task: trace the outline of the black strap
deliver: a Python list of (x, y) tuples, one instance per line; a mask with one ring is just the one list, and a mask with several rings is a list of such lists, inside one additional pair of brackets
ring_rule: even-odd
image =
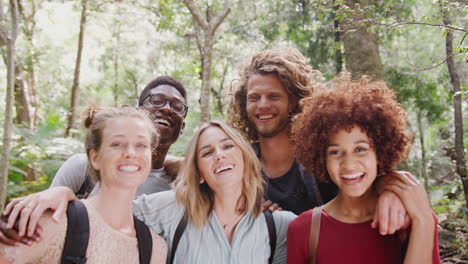
[(86, 199), (94, 188), (95, 184), (91, 179), (91, 171), (94, 171), (94, 167), (93, 169), (87, 162), (87, 165), (85, 179), (80, 188), (75, 194), (78, 198), (79, 199)]
[(262, 213), (264, 213), (269, 235), (270, 252), (270, 256), (267, 263), (272, 264), (276, 247), (276, 239), (277, 241), (276, 233), (276, 229), (274, 219), (272, 213), (268, 210), (266, 210)]
[(297, 164), (299, 167), (299, 171), (301, 179), (305, 186), (308, 194), (313, 200), (316, 203), (310, 206), (314, 207), (322, 205), (324, 202), (322, 198), (322, 195), (319, 189), (316, 179), (310, 175), (306, 172), (302, 165), (298, 164)]
[(176, 251), (181, 237), (185, 230), (187, 225), (187, 216), (186, 212), (185, 212), (178, 225), (176, 229), (175, 234), (173, 240), (172, 246), (170, 259), (169, 264), (173, 264), (175, 256)]
[(84, 181), (79, 190), (74, 194), (80, 199), (86, 199), (94, 188), (94, 185), (88, 175), (86, 175), (85, 181)]
[(89, 220), (86, 208), (82, 202), (78, 200), (69, 202), (67, 210), (67, 229), (65, 241), (61, 260), (61, 264), (85, 264), (87, 260), (86, 253), (88, 245), (89, 235)]
[(152, 253), (153, 244), (152, 243), (152, 237), (149, 228), (141, 221), (134, 216), (134, 224), (136, 232), (138, 244), (139, 258), (139, 263), (142, 264), (149, 264), (151, 259)]

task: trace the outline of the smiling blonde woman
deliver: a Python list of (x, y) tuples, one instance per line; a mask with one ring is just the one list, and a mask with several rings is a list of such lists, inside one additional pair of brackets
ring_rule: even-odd
[[(146, 231), (150, 236), (148, 240), (140, 240), (139, 221), (132, 216), (132, 203), (137, 187), (146, 180), (151, 166), (151, 156), (152, 150), (157, 144), (159, 137), (146, 113), (131, 107), (98, 109), (91, 105), (85, 112), (84, 124), (88, 131), (85, 142), (85, 147), (90, 164), (91, 171), (96, 179), (102, 186), (100, 192), (91, 198), (69, 205), (84, 206), (85, 214), (75, 214), (68, 217), (63, 217), (59, 224), (52, 220), (52, 213), (47, 213), (40, 219), (40, 223), (43, 228), (42, 242), (16, 247), (0, 245), (0, 255), (5, 255), (4, 263), (71, 263), (69, 259), (77, 259), (77, 255), (68, 255), (66, 243), (72, 243), (77, 237), (69, 238), (69, 233), (78, 232), (69, 227), (70, 223), (89, 222), (88, 231), (79, 232), (90, 236), (79, 245), (89, 242), (80, 256), (82, 263), (106, 263), (165, 263), (167, 247), (163, 239), (153, 232)], [(26, 211), (31, 210), (39, 204), (36, 200), (27, 198), (16, 203)], [(72, 227), (83, 227), (83, 225), (76, 224)], [(142, 257), (146, 262), (138, 261)], [(139, 251), (143, 248), (150, 251)]]

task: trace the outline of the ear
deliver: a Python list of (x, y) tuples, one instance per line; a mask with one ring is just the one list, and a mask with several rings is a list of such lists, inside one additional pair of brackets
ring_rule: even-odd
[(98, 157), (98, 153), (95, 149), (91, 149), (89, 153), (90, 162), (94, 169), (98, 171), (99, 169), (100, 171), (100, 167), (98, 162), (97, 161)]
[(203, 176), (200, 176), (200, 182), (198, 183), (202, 184), (206, 181), (205, 180)]
[(185, 124), (185, 121), (183, 121), (180, 132), (181, 136), (184, 132)]

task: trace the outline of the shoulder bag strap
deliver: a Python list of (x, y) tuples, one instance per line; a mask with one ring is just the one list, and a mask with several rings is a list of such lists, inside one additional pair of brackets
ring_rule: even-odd
[(316, 259), (318, 243), (320, 230), (321, 217), (323, 206), (313, 208), (312, 215), (310, 232), (309, 245), (309, 262), (310, 264), (314, 264), (316, 263)]
[(65, 240), (61, 260), (61, 264), (85, 264), (87, 260), (86, 253), (88, 245), (89, 235), (89, 220), (86, 208), (82, 202), (78, 200), (69, 202), (67, 209), (67, 228)]
[(148, 227), (141, 221), (134, 216), (134, 224), (138, 243), (139, 261), (140, 264), (149, 264), (151, 259), (152, 253), (153, 244), (151, 233)]
[(170, 260), (169, 264), (172, 264), (174, 261), (175, 255), (180, 239), (186, 228), (187, 224), (187, 213), (185, 212), (176, 229), (175, 234), (173, 240), (171, 252)]
[(269, 235), (270, 252), (270, 256), (267, 263), (272, 264), (276, 247), (276, 239), (277, 241), (276, 232), (276, 228), (274, 220), (272, 213), (268, 210), (266, 210), (262, 213), (264, 213)]

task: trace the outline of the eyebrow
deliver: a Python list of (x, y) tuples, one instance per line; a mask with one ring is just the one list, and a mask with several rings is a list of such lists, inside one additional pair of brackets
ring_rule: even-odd
[[(126, 136), (122, 134), (115, 134), (110, 136), (112, 138), (123, 138)], [(141, 138), (145, 138), (145, 136), (141, 134), (138, 134), (137, 137)]]
[[(208, 144), (203, 146), (197, 151), (200, 152), (204, 149), (207, 148), (208, 148), (212, 145), (210, 144)], [(228, 140), (232, 140), (231, 138), (227, 137), (222, 139), (217, 143), (220, 143)]]
[(159, 93), (149, 93), (149, 95), (154, 95), (161, 96), (167, 99), (174, 100), (174, 99), (178, 100), (182, 102), (186, 101), (185, 100), (183, 97), (179, 98), (178, 96), (167, 96), (166, 94), (158, 92)]
[[(358, 140), (353, 143), (355, 144), (364, 143), (370, 145), (370, 143), (368, 141), (364, 140)], [(339, 144), (329, 144), (328, 148), (329, 147), (336, 146), (339, 146)]]

